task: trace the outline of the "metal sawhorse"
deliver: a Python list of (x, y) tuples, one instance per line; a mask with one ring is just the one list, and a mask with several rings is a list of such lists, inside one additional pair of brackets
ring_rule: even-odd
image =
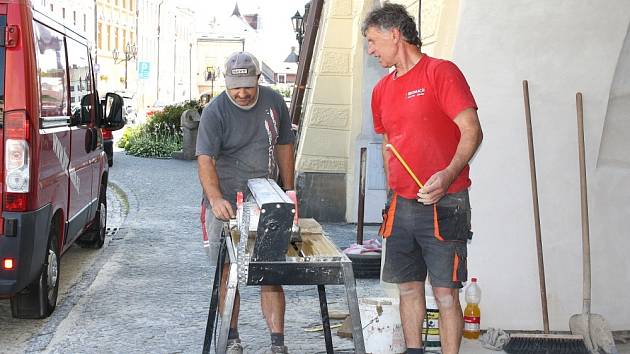
[[(203, 354), (209, 354), (216, 330), (215, 352), (221, 354), (226, 353), (228, 332), (236, 293), (239, 283), (246, 285), (317, 285), (327, 354), (334, 354), (327, 304), (325, 285), (344, 285), (352, 324), (352, 331), (356, 354), (364, 354), (365, 350), (354, 276), (351, 262), (324, 234), (302, 234), (302, 249), (289, 250), (285, 261), (250, 261), (250, 259), (238, 259), (238, 257), (247, 258), (243, 252), (237, 252), (237, 244), (246, 245), (246, 240), (236, 240), (239, 234), (233, 233), (227, 225), (223, 231), (213, 286), (203, 349)], [(221, 314), (219, 310), (219, 294), (222, 286), (226, 286), (225, 304)], [(227, 257), (229, 272), (226, 280), (223, 284), (222, 269)], [(318, 244), (324, 252), (314, 252), (309, 245)], [(221, 318), (221, 324), (216, 327), (219, 314)]]

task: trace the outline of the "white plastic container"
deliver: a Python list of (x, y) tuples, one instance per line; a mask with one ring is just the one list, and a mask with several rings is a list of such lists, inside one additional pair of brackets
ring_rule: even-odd
[(398, 299), (386, 298), (365, 298), (359, 300), (359, 307), (363, 329), (363, 333), (366, 353), (379, 354), (395, 354), (402, 353), (406, 350), (400, 317)]

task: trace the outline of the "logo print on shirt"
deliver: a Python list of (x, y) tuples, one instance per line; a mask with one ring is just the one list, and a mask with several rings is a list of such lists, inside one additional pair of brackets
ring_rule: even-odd
[(274, 155), (274, 151), (275, 145), (277, 141), (279, 133), (278, 127), (277, 114), (273, 108), (269, 108), (266, 112), (265, 127), (268, 137), (269, 146), (268, 155), (268, 173), (271, 178), (277, 178), (277, 167), (275, 161)]
[(407, 92), (406, 97), (408, 99), (419, 96), (424, 96), (425, 92), (425, 88), (420, 88), (410, 91)]

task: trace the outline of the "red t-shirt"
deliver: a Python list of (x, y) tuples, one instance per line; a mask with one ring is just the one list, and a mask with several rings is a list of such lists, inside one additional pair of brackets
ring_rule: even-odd
[[(460, 138), (460, 130), (453, 120), (459, 113), (468, 108), (477, 108), (474, 98), (463, 75), (456, 65), (451, 62), (423, 55), (420, 60), (410, 71), (399, 77), (393, 72), (382, 78), (373, 89), (372, 100), (372, 111), (375, 131), (380, 134), (387, 134), (388, 141), (396, 148), (423, 184), (435, 173), (447, 167), (455, 154)], [(419, 188), (394, 155), (391, 153), (387, 163), (389, 168), (388, 179), (390, 188), (405, 198), (412, 199), (416, 197)], [(470, 186), (469, 167), (466, 166), (448, 189), (448, 193), (456, 193)]]

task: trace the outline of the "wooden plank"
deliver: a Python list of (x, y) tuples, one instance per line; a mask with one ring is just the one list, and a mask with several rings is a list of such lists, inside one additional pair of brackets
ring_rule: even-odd
[[(287, 256), (292, 257), (332, 257), (339, 256), (341, 252), (333, 242), (323, 233), (321, 225), (315, 220), (311, 218), (301, 218), (299, 220), (302, 242), (297, 244), (298, 251), (291, 245), (287, 251)], [(256, 237), (256, 232), (250, 232), (248, 239), (247, 249), (247, 253), (251, 254)], [(241, 236), (238, 231), (232, 229), (232, 238), (237, 244)]]
[(298, 222), (300, 229), (300, 231), (301, 235), (310, 233), (321, 234), (323, 231), (321, 226), (315, 219), (311, 218), (300, 218)]
[(328, 256), (328, 257), (341, 255), (338, 249), (327, 237), (320, 233), (318, 234), (302, 234), (302, 240), (301, 249), (304, 256)]

